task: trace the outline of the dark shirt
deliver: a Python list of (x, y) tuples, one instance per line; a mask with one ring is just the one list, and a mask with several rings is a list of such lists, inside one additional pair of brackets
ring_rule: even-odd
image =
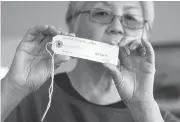
[[(121, 101), (114, 104), (106, 105), (97, 105), (89, 102), (82, 97), (72, 86), (67, 75), (64, 72), (63, 74), (59, 74), (55, 76), (54, 82), (54, 93), (53, 91), (51, 106), (44, 120), (44, 122), (134, 122), (130, 112), (124, 103)], [(16, 108), (9, 116), (5, 121), (6, 122), (40, 122), (43, 115), (46, 109), (48, 102), (49, 98), (48, 95), (48, 91), (50, 83), (50, 78), (49, 81), (44, 84), (38, 91), (27, 96)], [(169, 112), (162, 109), (161, 108), (161, 113), (165, 121), (166, 122), (178, 122), (174, 116)]]

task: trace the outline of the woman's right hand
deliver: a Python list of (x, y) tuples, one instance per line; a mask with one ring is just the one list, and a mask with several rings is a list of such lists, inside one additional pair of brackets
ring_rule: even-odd
[[(28, 91), (28, 93), (34, 92), (35, 91), (39, 89), (41, 85), (46, 82), (49, 77), (50, 79), (51, 73), (51, 69), (52, 59), (50, 55), (46, 50), (46, 47), (45, 47), (47, 43), (52, 41), (53, 36), (60, 35), (68, 35), (72, 36), (72, 34), (68, 34), (65, 31), (56, 29), (54, 26), (43, 25), (41, 26), (36, 26), (32, 28), (29, 29), (25, 35), (17, 48), (13, 61), (9, 70), (9, 71), (5, 77), (8, 80), (10, 84), (15, 85), (16, 88), (24, 89)], [(64, 62), (69, 60), (71, 58), (69, 56), (55, 55), (54, 59), (55, 69), (57, 69), (58, 68), (60, 63)]]

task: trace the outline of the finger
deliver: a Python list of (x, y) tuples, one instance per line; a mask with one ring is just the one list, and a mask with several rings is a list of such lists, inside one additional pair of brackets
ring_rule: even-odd
[(122, 78), (121, 73), (118, 68), (114, 65), (107, 63), (102, 64), (104, 65), (104, 67), (108, 68), (108, 69), (110, 72), (114, 80), (119, 81), (121, 81), (121, 76)]
[(48, 26), (48, 29), (39, 33), (39, 35), (37, 35), (33, 41), (40, 43), (44, 43), (42, 44), (43, 46), (45, 42), (46, 43), (50, 42), (51, 40), (52, 42), (52, 37), (56, 35), (57, 35), (62, 33), (60, 31), (55, 28), (57, 27), (52, 26)]
[[(63, 29), (63, 32), (61, 28), (61, 30), (56, 28), (57, 27), (45, 25), (39, 25), (34, 27), (33, 27), (29, 29), (28, 30), (24, 38), (23, 37), (23, 41), (37, 41), (41, 42), (42, 41), (41, 38), (42, 40), (42, 35), (49, 35), (53, 36), (62, 34), (67, 35), (67, 31), (66, 33)], [(36, 36), (40, 36), (39, 39), (34, 40)]]
[(131, 42), (130, 41), (129, 48), (130, 50), (134, 50), (137, 49), (137, 46), (138, 48), (141, 42), (140, 40), (135, 40)]
[(119, 57), (120, 61), (124, 60), (124, 58), (128, 57), (130, 54), (130, 49), (129, 51), (128, 47), (120, 47), (119, 50)]
[(40, 43), (49, 35), (43, 35), (41, 32), (39, 35), (35, 36), (34, 40), (32, 41)]
[(129, 62), (128, 60), (127, 60), (130, 54), (130, 52), (128, 48), (126, 47), (120, 47), (119, 49), (119, 53), (120, 65), (124, 66), (124, 67), (128, 68)]
[(68, 34), (67, 30), (66, 32), (65, 29), (61, 28), (58, 28), (58, 31), (61, 33), (58, 35), (68, 35)]
[[(45, 31), (48, 28), (48, 25), (42, 25), (37, 27), (35, 26), (35, 27), (28, 29), (24, 37), (23, 37), (22, 41), (30, 41), (30, 42), (34, 40), (36, 35), (39, 35), (39, 33), (40, 31)], [(35, 29), (35, 28), (37, 28)], [(37, 29), (37, 30), (36, 30)]]
[(141, 56), (145, 56), (146, 52), (146, 50), (142, 43), (139, 43), (136, 49), (136, 50), (139, 54)]
[(50, 36), (55, 36), (59, 34), (61, 34), (61, 30), (60, 32), (55, 26), (48, 26), (48, 29), (42, 32), (43, 34), (52, 35)]
[(146, 50), (146, 56), (147, 60), (151, 63), (155, 63), (155, 55), (154, 50), (151, 44), (151, 43), (146, 40), (142, 39), (142, 43)]
[(123, 47), (129, 43), (130, 43), (131, 39), (127, 37), (123, 36), (123, 37), (119, 43), (119, 47)]
[(61, 63), (66, 62), (71, 59), (70, 56), (62, 55), (55, 55), (54, 60), (55, 67), (59, 67)]
[(123, 47), (129, 44), (133, 41), (136, 40), (141, 40), (137, 37), (127, 36), (123, 36), (122, 40), (119, 42), (119, 47)]
[(62, 33), (62, 31), (58, 30), (55, 26), (41, 25), (37, 25), (39, 26), (36, 26), (32, 28), (28, 31), (29, 34), (34, 35), (39, 35), (41, 33), (46, 35), (50, 35), (54, 36)]
[[(52, 51), (52, 44), (48, 42), (51, 42), (52, 38), (52, 36), (47, 36), (43, 41), (41, 44), (41, 48), (47, 49), (51, 54), (55, 53)], [(47, 46), (47, 47), (46, 48), (46, 46)]]
[(36, 36), (40, 34), (41, 32), (45, 32), (48, 28), (50, 26), (46, 25), (39, 25), (35, 26), (27, 30), (27, 34), (34, 36)]
[[(52, 33), (53, 33), (53, 30), (55, 35), (51, 35), (50, 37), (52, 37), (48, 40), (42, 40), (41, 42), (44, 47), (47, 43), (52, 41), (53, 36), (60, 35), (68, 35), (68, 34), (65, 30), (61, 28), (57, 29), (53, 27), (51, 27), (49, 28)], [(74, 35), (73, 33), (72, 36)]]
[(76, 37), (74, 36), (76, 36), (75, 33), (69, 33), (68, 36)]
[(49, 26), (47, 30), (42, 32), (42, 33), (51, 37), (51, 39), (47, 41), (41, 40), (40, 43), (47, 43), (53, 40), (52, 39), (52, 38), (57, 35), (68, 35), (68, 33), (63, 29), (62, 28), (58, 29), (54, 26)]
[(146, 48), (144, 47), (138, 47), (137, 50), (139, 52), (140, 56), (143, 56), (143, 58), (146, 54)]
[(38, 35), (40, 35), (40, 32), (45, 31), (48, 29), (48, 25), (40, 25), (38, 26), (33, 27), (29, 29), (28, 29), (25, 35), (22, 40), (23, 41), (29, 41), (29, 42), (33, 41), (36, 37)]
[(117, 66), (120, 71), (120, 67), (121, 63), (120, 65), (120, 60), (118, 60)]
[[(51, 50), (51, 45), (50, 44), (46, 45), (48, 43), (40, 44), (40, 45), (35, 44), (36, 45), (33, 51), (39, 53), (39, 55), (41, 55), (41, 56), (46, 56), (49, 55), (50, 56), (50, 54), (52, 55), (53, 54), (53, 51)], [(47, 42), (53, 38), (51, 36), (46, 36), (44, 40), (45, 42)], [(33, 43), (35, 43), (34, 41)], [(49, 54), (49, 53), (51, 53)]]
[(22, 42), (32, 42), (35, 38), (35, 36), (34, 35), (26, 34), (25, 35), (22, 40)]
[(118, 68), (114, 65), (107, 63), (102, 64), (107, 68), (109, 69), (107, 70), (109, 70), (112, 77), (114, 81), (116, 86), (119, 93), (120, 94), (122, 93), (120, 92), (124, 89), (123, 88), (124, 83), (122, 75)]

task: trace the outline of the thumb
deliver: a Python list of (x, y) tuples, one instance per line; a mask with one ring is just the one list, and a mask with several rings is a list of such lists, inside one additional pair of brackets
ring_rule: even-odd
[(122, 90), (122, 87), (124, 83), (122, 75), (120, 71), (120, 69), (119, 69), (114, 65), (107, 63), (102, 64), (105, 65), (103, 66), (109, 69), (107, 70), (109, 70), (112, 77), (118, 90), (118, 92)]
[(70, 60), (70, 56), (62, 55), (55, 55), (54, 59), (54, 63), (55, 67), (59, 67), (61, 63), (65, 62), (69, 60)]

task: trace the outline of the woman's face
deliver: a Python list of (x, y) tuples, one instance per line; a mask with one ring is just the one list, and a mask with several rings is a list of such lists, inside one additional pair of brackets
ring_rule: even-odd
[[(120, 20), (121, 17), (114, 17), (116, 18), (112, 20), (111, 23), (105, 24), (99, 23), (91, 20), (88, 13), (82, 13), (84, 14), (79, 14), (74, 24), (74, 32), (75, 32), (77, 37), (86, 38), (93, 40), (107, 43), (117, 45), (121, 40), (124, 35), (133, 36), (134, 36), (138, 35), (141, 30), (142, 29), (133, 29), (125, 28), (122, 24)], [(122, 16), (128, 14), (132, 15), (136, 15), (138, 17), (142, 17), (142, 12), (140, 2), (135, 1), (131, 2), (125, 1), (118, 1), (116, 2), (112, 1), (106, 2), (108, 1), (95, 1), (93, 2), (85, 2), (85, 4), (83, 10), (90, 10), (96, 8), (110, 11), (111, 12), (116, 15)], [(102, 14), (101, 16), (106, 16), (106, 14)]]

